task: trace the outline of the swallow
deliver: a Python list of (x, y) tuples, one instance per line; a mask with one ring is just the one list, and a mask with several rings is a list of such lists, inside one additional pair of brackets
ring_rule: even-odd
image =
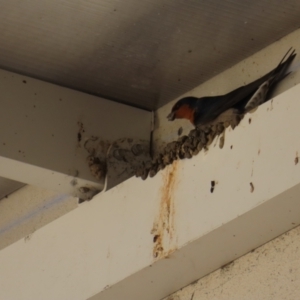
[(244, 86), (242, 86), (224, 95), (198, 98), (196, 97), (185, 97), (177, 101), (170, 113), (167, 117), (169, 121), (183, 118), (189, 120), (195, 127), (212, 124), (221, 115), (231, 110), (236, 114), (242, 115), (250, 111), (266, 101), (270, 98), (271, 93), (276, 85), (278, 83), (288, 75), (291, 73), (286, 71), (297, 54), (295, 52), (291, 47), (277, 66), (277, 67), (262, 77)]

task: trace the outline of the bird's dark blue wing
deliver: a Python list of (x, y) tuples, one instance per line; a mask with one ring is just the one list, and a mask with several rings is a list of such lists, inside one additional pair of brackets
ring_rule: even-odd
[(208, 123), (212, 121), (225, 111), (232, 108), (238, 109), (240, 112), (244, 112), (247, 103), (262, 84), (269, 80), (269, 87), (270, 89), (287, 75), (286, 71), (296, 55), (293, 50), (284, 62), (286, 55), (290, 52), (291, 48), (278, 65), (278, 66), (268, 73), (262, 77), (252, 82), (247, 85), (240, 87), (232, 91), (227, 94), (220, 96), (207, 97), (199, 98), (197, 102), (197, 107), (195, 113), (195, 125)]

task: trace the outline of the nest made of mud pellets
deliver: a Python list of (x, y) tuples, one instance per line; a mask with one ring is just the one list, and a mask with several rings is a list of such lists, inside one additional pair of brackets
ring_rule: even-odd
[(219, 147), (222, 149), (224, 145), (224, 132), (226, 128), (230, 126), (234, 129), (239, 123), (243, 116), (238, 116), (240, 117), (232, 122), (226, 121), (191, 130), (188, 135), (185, 135), (179, 138), (175, 141), (169, 143), (164, 147), (163, 151), (156, 156), (152, 161), (145, 164), (136, 170), (135, 173), (136, 177), (140, 177), (144, 180), (148, 177), (154, 177), (159, 171), (163, 169), (168, 165), (173, 163), (173, 161), (180, 159), (189, 159), (196, 155), (203, 149), (207, 150), (207, 147), (211, 144), (215, 137), (221, 135), (219, 142)]

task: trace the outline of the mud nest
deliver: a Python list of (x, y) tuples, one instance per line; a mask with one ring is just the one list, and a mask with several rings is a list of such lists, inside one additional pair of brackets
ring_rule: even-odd
[(148, 177), (154, 177), (159, 171), (164, 169), (168, 165), (172, 164), (176, 160), (185, 159), (189, 159), (198, 154), (202, 149), (207, 150), (207, 148), (213, 141), (215, 137), (220, 136), (219, 143), (219, 147), (222, 149), (224, 145), (224, 140), (225, 138), (224, 133), (226, 128), (230, 126), (234, 129), (239, 123), (243, 116), (239, 116), (238, 118), (235, 118), (234, 122), (227, 121), (225, 122), (221, 122), (211, 125), (191, 130), (188, 135), (185, 135), (179, 138), (175, 141), (168, 143), (160, 153), (151, 161), (144, 164), (135, 171), (136, 177), (140, 177), (144, 180)]

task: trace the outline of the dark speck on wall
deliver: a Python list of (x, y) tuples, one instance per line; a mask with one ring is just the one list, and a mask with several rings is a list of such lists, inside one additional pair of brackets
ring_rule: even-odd
[(182, 134), (183, 130), (183, 128), (181, 126), (178, 130), (178, 136), (180, 136)]
[(82, 136), (80, 132), (77, 134), (77, 138), (78, 142), (80, 142), (82, 138)]

